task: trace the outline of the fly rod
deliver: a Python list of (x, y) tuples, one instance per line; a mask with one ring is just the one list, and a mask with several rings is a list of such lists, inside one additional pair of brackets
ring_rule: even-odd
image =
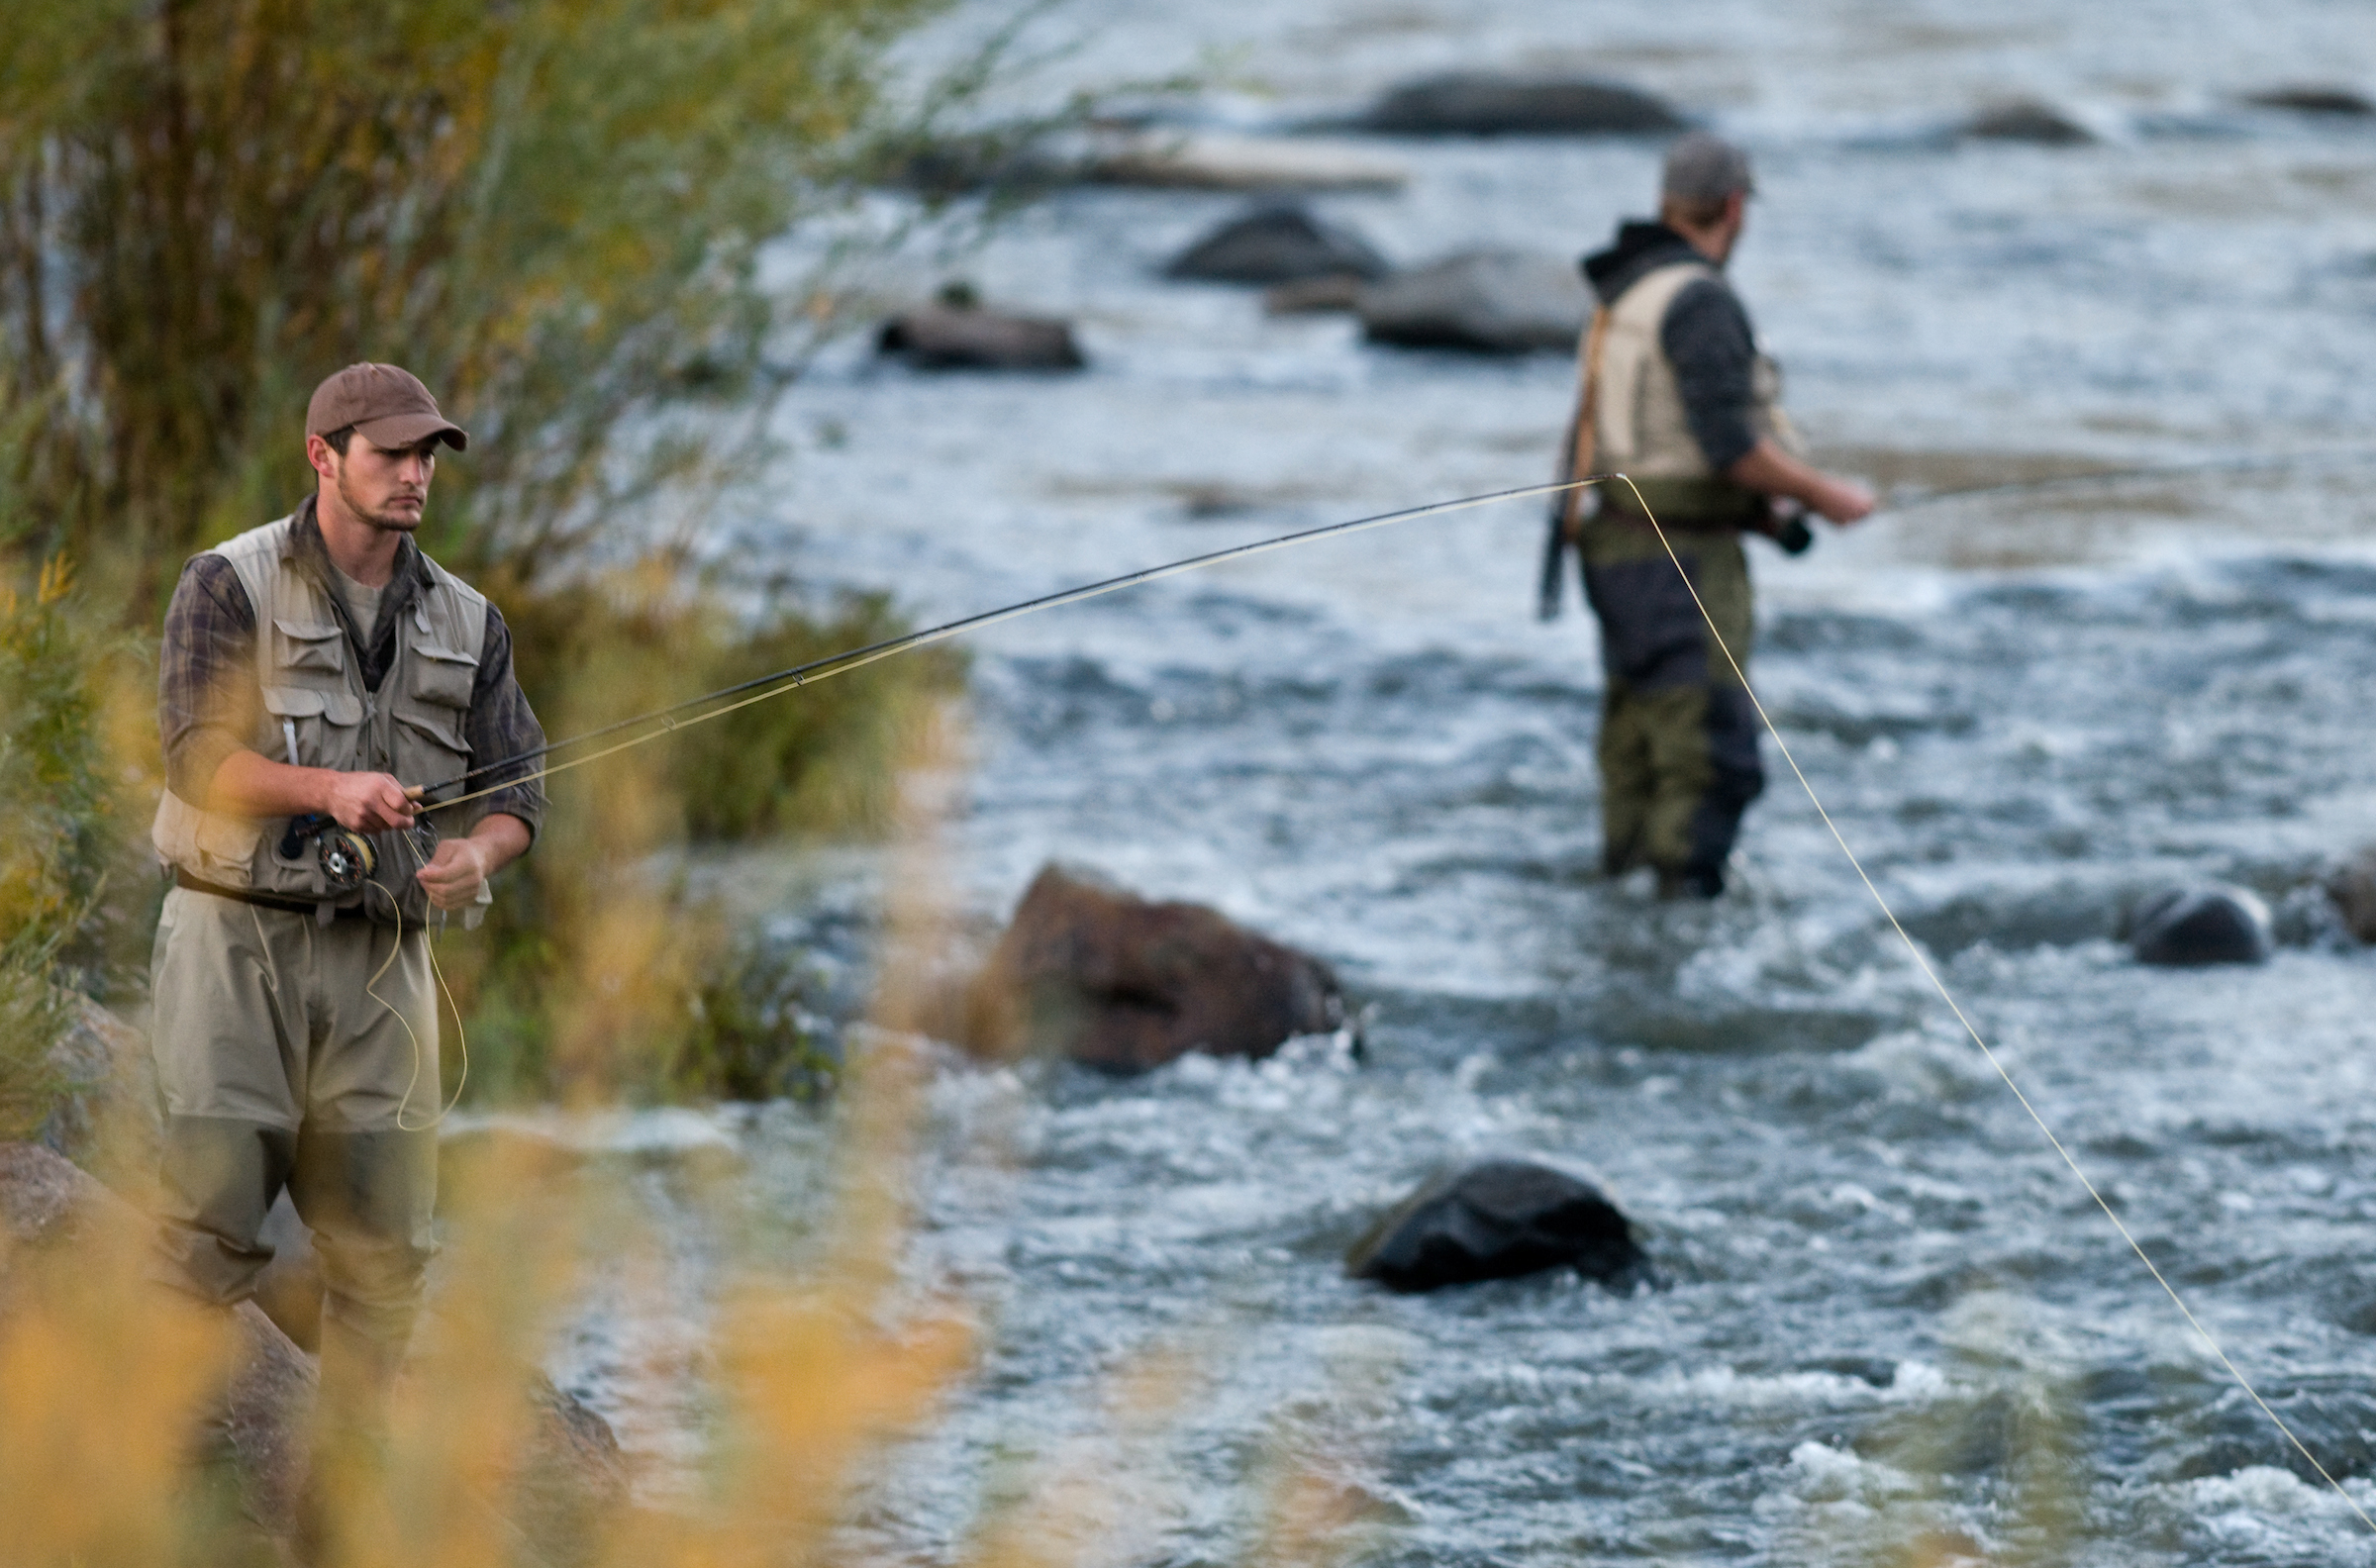
[[(1584, 478), (1515, 488), (1437, 502), (1332, 524), (1191, 556), (1044, 595), (744, 680), (644, 714), (623, 719), (559, 741), (474, 767), (453, 777), (421, 788), (421, 814), (439, 811), (600, 758), (781, 694), (901, 653), (1032, 615), (1218, 564), (1402, 522), (1575, 489), (1620, 476), (1598, 473)], [(624, 738), (593, 752), (445, 799), (434, 796), (489, 775), (501, 774), (601, 739), (624, 735)]]

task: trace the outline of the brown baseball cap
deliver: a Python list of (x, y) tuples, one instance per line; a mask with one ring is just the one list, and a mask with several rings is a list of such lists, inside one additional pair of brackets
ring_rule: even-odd
[(434, 398), (420, 380), (399, 366), (361, 361), (336, 372), (318, 385), (308, 405), (306, 434), (326, 435), (351, 426), (376, 447), (399, 449), (439, 436), (458, 450), (466, 448), (467, 433), (443, 417)]

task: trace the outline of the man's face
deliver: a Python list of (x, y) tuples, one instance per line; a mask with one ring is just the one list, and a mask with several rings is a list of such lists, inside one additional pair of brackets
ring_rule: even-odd
[(399, 449), (378, 447), (357, 430), (349, 436), (346, 452), (343, 455), (323, 444), (330, 465), (328, 472), (346, 511), (357, 520), (377, 530), (409, 534), (421, 527), (429, 485), (435, 471), (438, 437)]

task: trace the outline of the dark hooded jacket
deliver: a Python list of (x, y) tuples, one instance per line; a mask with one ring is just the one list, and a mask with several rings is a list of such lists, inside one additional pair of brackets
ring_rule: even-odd
[[(1729, 285), (1719, 277), (1692, 282), (1676, 294), (1660, 326), (1660, 345), (1674, 369), (1692, 433), (1714, 470), (1721, 475), (1754, 446), (1752, 374), (1757, 348), (1748, 316)], [(1646, 274), (1679, 261), (1707, 262), (1682, 235), (1661, 223), (1634, 221), (1623, 224), (1610, 247), (1582, 258), (1581, 271), (1603, 307), (1610, 306)]]

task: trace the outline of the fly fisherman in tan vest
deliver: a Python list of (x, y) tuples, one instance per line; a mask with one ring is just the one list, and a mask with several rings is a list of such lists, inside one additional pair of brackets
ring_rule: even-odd
[(1545, 577), (1544, 614), (1555, 614), (1560, 558), (1568, 541), (1579, 547), (1585, 593), (1601, 624), (1607, 693), (1599, 741), (1606, 869), (1614, 877), (1643, 864), (1655, 868), (1662, 896), (1717, 896), (1743, 812), (1763, 787), (1755, 711), (1640, 508), (1653, 512), (1727, 643), (1745, 670), (1753, 622), (1750, 583), (1739, 538), (1743, 530), (1772, 534), (1796, 552), (1808, 539), (1798, 507), (1844, 525), (1867, 516), (1875, 502), (1864, 488), (1809, 467), (1779, 403), (1779, 371), (1757, 348), (1748, 318), (1722, 271), (1742, 231), (1752, 183), (1745, 153), (1720, 138), (1698, 132), (1678, 140), (1665, 158), (1660, 222), (1626, 222), (1612, 245), (1582, 263), (1599, 302), (1583, 345), (1578, 409), (1570, 430), (1563, 478), (1622, 471), (1638, 483), (1641, 500), (1623, 482), (1565, 494)]
[(366, 362), (333, 374), (312, 395), (305, 446), (318, 483), (294, 514), (191, 558), (170, 601), (161, 652), (160, 715), (167, 782), (151, 836), (173, 879), (153, 945), (153, 1038), (166, 1117), (157, 1275), (168, 1285), (224, 1308), (248, 1297), (272, 1252), (257, 1230), (284, 1185), (315, 1237), (323, 1268), (321, 1453), (367, 1451), (421, 1300), (432, 1240), (441, 1082), (428, 928), (457, 910), (474, 926), (492, 874), (527, 850), (545, 807), (542, 784), (525, 780), (450, 813), (416, 817), (417, 788), (543, 744), (542, 732), (512, 674), (510, 635), (496, 610), (415, 546), (441, 441), (460, 450), (468, 440), (408, 371)]

